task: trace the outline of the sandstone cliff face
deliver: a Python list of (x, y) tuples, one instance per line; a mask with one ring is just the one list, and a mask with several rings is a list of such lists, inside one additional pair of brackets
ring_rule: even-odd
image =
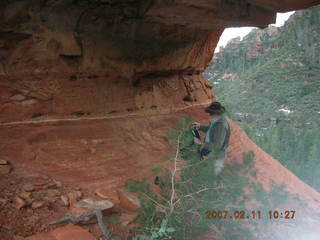
[[(225, 27), (247, 25), (264, 26), (275, 20), (275, 11), (279, 9), (284, 10), (305, 7), (318, 2), (311, 2), (286, 1), (281, 7), (276, 3), (270, 2), (266, 4), (261, 1), (205, 1), (197, 2), (180, 0), (171, 2), (155, 1), (46, 1), (37, 0), (23, 1), (6, 0), (0, 11), (0, 42), (1, 114), (0, 118), (2, 122), (28, 120), (41, 116), (45, 118), (60, 117), (68, 117), (75, 114), (105, 114), (119, 112), (144, 111), (166, 109), (193, 104), (205, 103), (212, 100), (211, 87), (200, 75), (204, 70), (211, 58), (220, 34)], [(180, 93), (172, 95), (172, 91)]]
[[(0, 11), (0, 126), (1, 156), (10, 159), (19, 174), (26, 175), (36, 172), (54, 177), (62, 181), (80, 185), (93, 191), (102, 186), (113, 188), (121, 186), (126, 179), (150, 175), (149, 169), (164, 159), (168, 152), (163, 135), (165, 130), (174, 125), (181, 110), (202, 120), (206, 118), (192, 107), (204, 105), (213, 100), (212, 86), (201, 75), (210, 60), (219, 37), (225, 27), (249, 25), (263, 27), (275, 20), (275, 12), (307, 7), (320, 2), (312, 0), (262, 1), (258, 0), (220, 1), (213, 0), (195, 1), (190, 0), (156, 1), (95, 0), (89, 1), (37, 0), (21, 1), (7, 0), (2, 3)], [(257, 160), (259, 168), (268, 165), (262, 172), (261, 180), (267, 183), (274, 179), (289, 186), (293, 193), (299, 194), (310, 211), (319, 209), (320, 196), (272, 159), (269, 163), (269, 157), (248, 140), (242, 131), (234, 126), (232, 154), (237, 155), (249, 149), (259, 152)], [(270, 164), (271, 169), (276, 169), (282, 177), (278, 178), (268, 170)], [(291, 183), (285, 182), (286, 176), (290, 177)]]
[[(49, 1), (45, 3), (41, 1), (9, 2), (2, 8), (0, 53), (2, 61), (0, 69), (2, 122), (31, 119), (40, 116), (47, 118), (58, 117), (67, 117), (74, 114), (92, 114), (125, 113), (140, 110), (144, 112), (171, 108), (187, 104), (205, 102), (212, 99), (211, 87), (200, 75), (210, 59), (222, 28), (211, 26), (213, 30), (188, 28), (184, 26), (179, 27), (174, 24), (163, 23), (154, 19), (164, 12), (152, 12), (149, 5), (143, 6), (138, 1), (133, 3), (119, 2), (102, 2), (70, 4), (64, 1)], [(185, 89), (177, 94), (175, 89)], [(152, 5), (156, 10), (161, 7)], [(147, 11), (151, 16), (146, 16)]]

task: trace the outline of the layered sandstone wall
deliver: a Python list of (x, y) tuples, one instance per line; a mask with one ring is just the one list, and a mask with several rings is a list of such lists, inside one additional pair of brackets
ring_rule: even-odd
[(91, 116), (118, 113), (159, 111), (168, 112), (175, 108), (193, 105), (205, 104), (213, 99), (211, 85), (200, 76), (211, 59), (220, 34), (225, 27), (232, 26), (252, 25), (262, 27), (275, 20), (276, 11), (305, 7), (317, 3), (317, 1), (286, 1), (280, 5), (275, 0), (267, 3), (260, 1), (220, 1), (216, 0), (196, 1), (185, 0), (165, 1), (139, 1), (112, 0), (72, 1), (31, 0), (25, 1), (5, 0), (0, 10), (0, 82), (1, 90), (0, 107), (1, 111), (0, 122), (5, 123), (38, 119), (69, 118), (89, 115)]

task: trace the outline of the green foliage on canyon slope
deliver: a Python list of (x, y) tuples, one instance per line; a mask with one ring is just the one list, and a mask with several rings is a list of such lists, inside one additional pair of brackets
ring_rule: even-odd
[(320, 151), (320, 24), (320, 6), (306, 10), (296, 12), (282, 28), (270, 27), (264, 30), (255, 29), (241, 41), (237, 39), (230, 42), (222, 52), (217, 55), (205, 73), (206, 77), (214, 83), (214, 88), (219, 100), (225, 103), (229, 111), (233, 113), (232, 118), (240, 122), (250, 136), (259, 146), (282, 162), (287, 167), (309, 184), (320, 191), (320, 172), (319, 167)]

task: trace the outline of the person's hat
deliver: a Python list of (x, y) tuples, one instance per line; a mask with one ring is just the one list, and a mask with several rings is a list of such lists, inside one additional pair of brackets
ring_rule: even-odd
[(225, 112), (225, 108), (222, 106), (220, 102), (213, 102), (211, 105), (206, 108), (205, 107), (205, 111), (206, 113), (215, 114), (221, 114)]

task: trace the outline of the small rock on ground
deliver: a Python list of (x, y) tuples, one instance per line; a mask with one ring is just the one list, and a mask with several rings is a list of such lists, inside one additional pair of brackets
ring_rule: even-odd
[(80, 199), (81, 199), (82, 195), (82, 192), (78, 191), (72, 191), (68, 193), (67, 196), (69, 200), (69, 205), (73, 205), (74, 204)]
[(61, 199), (64, 206), (68, 207), (70, 205), (69, 200), (67, 196), (63, 195), (62, 197), (61, 195)]
[(20, 197), (25, 200), (27, 199), (31, 199), (32, 195), (31, 196), (31, 192), (28, 192), (24, 191), (20, 193), (19, 192), (19, 197)]
[(7, 164), (9, 165), (0, 165), (0, 175), (5, 175), (11, 173), (13, 169), (11, 165)]
[(31, 192), (35, 190), (35, 188), (33, 184), (26, 184), (22, 187), (23, 189), (23, 190), (27, 192)]
[(20, 210), (22, 208), (28, 206), (28, 203), (24, 200), (21, 198), (16, 196), (14, 199), (14, 206), (15, 208)]
[(46, 203), (43, 201), (36, 201), (32, 203), (32, 207), (33, 209), (37, 209), (42, 207), (45, 206)]
[(1, 159), (0, 160), (0, 165), (8, 165), (9, 163), (7, 160)]

